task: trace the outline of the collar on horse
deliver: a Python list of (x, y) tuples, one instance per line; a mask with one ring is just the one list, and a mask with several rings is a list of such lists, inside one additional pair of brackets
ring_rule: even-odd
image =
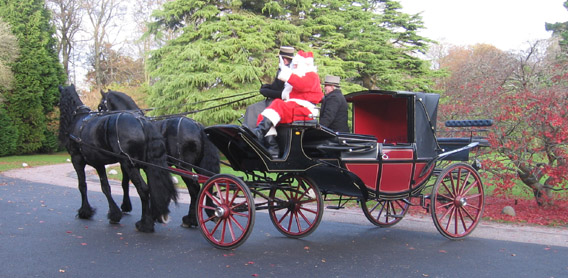
[(91, 113), (91, 109), (87, 106), (83, 104), (84, 105), (81, 105), (77, 106), (73, 113), (73, 115), (82, 114), (89, 114)]

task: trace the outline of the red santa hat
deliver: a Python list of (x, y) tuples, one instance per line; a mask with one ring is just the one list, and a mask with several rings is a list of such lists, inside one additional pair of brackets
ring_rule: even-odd
[(299, 56), (303, 58), (304, 59), (299, 62), (303, 62), (305, 65), (310, 66), (314, 66), (314, 63), (313, 52), (304, 52), (303, 50), (299, 50), (297, 54)]
[(304, 52), (303, 50), (299, 50), (296, 55), (292, 61), (293, 68), (292, 66), (292, 68), (295, 73), (296, 71), (298, 75), (302, 76), (307, 72), (317, 72), (317, 69), (314, 64), (313, 52)]

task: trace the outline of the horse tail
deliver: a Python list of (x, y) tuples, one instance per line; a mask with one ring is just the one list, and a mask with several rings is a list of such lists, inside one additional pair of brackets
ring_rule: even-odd
[[(152, 215), (155, 220), (162, 222), (167, 219), (168, 213), (170, 212), (168, 207), (171, 200), (177, 203), (177, 191), (174, 185), (171, 177), (168, 171), (157, 167), (150, 166), (146, 168), (146, 173), (150, 190), (150, 206), (152, 211)], [(147, 140), (148, 144), (146, 150), (147, 162), (164, 168), (168, 167), (167, 162), (166, 149), (164, 139), (155, 127), (149, 122), (145, 122), (144, 125), (145, 133), (148, 137)]]
[[(200, 125), (200, 131), (203, 149), (203, 153), (202, 154), (201, 159), (198, 163), (199, 167), (207, 170), (214, 173), (220, 173), (220, 157), (219, 152), (216, 146), (210, 141), (205, 132), (203, 126)], [(207, 173), (200, 173), (203, 174), (209, 174)]]

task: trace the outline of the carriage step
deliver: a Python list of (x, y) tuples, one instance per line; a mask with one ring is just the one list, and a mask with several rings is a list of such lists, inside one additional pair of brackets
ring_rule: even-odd
[(343, 209), (346, 207), (342, 206), (328, 206), (325, 208), (339, 210), (339, 209)]
[(385, 216), (389, 217), (398, 218), (402, 218), (405, 216), (398, 214), (388, 214)]

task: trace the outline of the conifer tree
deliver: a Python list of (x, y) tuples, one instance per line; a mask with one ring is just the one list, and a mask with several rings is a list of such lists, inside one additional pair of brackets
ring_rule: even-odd
[(18, 141), (17, 153), (31, 153), (40, 150), (51, 151), (57, 144), (55, 135), (46, 127), (56, 119), (45, 115), (52, 115), (59, 98), (58, 86), (64, 82), (64, 74), (56, 53), (56, 43), (53, 35), (55, 31), (49, 22), (49, 13), (42, 0), (0, 0), (0, 16), (12, 26), (12, 32), (18, 39), (20, 50), (20, 57), (11, 65), (14, 76), (13, 88), (3, 93), (7, 115), (13, 120), (18, 131)]
[[(151, 54), (149, 68), (153, 82), (149, 102), (151, 106), (165, 108), (157, 110), (156, 114), (176, 113), (214, 106), (231, 100), (222, 100), (196, 106), (187, 104), (247, 92), (257, 92), (261, 83), (268, 83), (272, 81), (278, 65), (277, 52), (280, 45), (290, 45), (298, 49), (313, 51), (320, 76), (331, 74), (341, 76), (344, 90), (349, 91), (366, 88), (373, 89), (410, 90), (430, 91), (431, 81), (427, 78), (433, 75), (428, 64), (414, 55), (426, 51), (427, 40), (416, 33), (422, 26), (421, 18), (401, 13), (399, 2), (388, 0), (354, 2), (345, 0), (255, 1), (248, 0), (231, 2), (218, 1), (175, 0), (165, 4), (163, 9), (154, 13), (155, 20), (151, 25), (150, 32), (157, 35), (162, 31), (177, 31), (177, 38), (169, 41), (166, 45)], [(234, 122), (241, 114), (244, 107), (260, 97), (209, 113), (200, 113), (193, 117), (206, 124)]]

